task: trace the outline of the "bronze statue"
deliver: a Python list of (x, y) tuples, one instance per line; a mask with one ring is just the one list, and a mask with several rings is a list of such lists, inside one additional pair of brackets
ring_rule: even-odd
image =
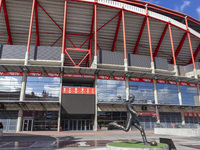
[(146, 138), (146, 136), (143, 128), (139, 122), (136, 117), (140, 115), (139, 113), (135, 111), (133, 106), (132, 103), (134, 102), (135, 96), (131, 94), (128, 101), (122, 99), (121, 96), (118, 96), (119, 99), (125, 101), (122, 103), (126, 106), (127, 112), (127, 122), (126, 127), (123, 126), (118, 124), (115, 122), (110, 123), (109, 126), (110, 128), (114, 127), (115, 128), (121, 129), (127, 132), (129, 131), (132, 125), (136, 127), (139, 131), (140, 130), (143, 140), (144, 144), (147, 145), (149, 144)]

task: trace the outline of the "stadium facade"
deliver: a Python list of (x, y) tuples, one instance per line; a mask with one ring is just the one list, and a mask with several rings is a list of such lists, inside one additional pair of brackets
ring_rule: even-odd
[(134, 94), (136, 98), (134, 105), (137, 111), (141, 113), (139, 120), (146, 130), (153, 130), (155, 123), (170, 126), (173, 125), (194, 125), (200, 123), (200, 21), (184, 14), (143, 1), (135, 0), (118, 0), (114, 1), (106, 0), (0, 0), (0, 120), (4, 125), (4, 132), (41, 131), (102, 130), (106, 130), (109, 122), (116, 121), (120, 124), (125, 124), (126, 116), (126, 110), (121, 102), (117, 99), (117, 95), (121, 95), (124, 99), (128, 99), (129, 94)]

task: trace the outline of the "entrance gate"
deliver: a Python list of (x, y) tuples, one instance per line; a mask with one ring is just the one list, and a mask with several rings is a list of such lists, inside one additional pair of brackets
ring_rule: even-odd
[(25, 119), (24, 118), (23, 123), (22, 131), (32, 131), (33, 127), (33, 119)]
[(93, 130), (93, 123), (91, 119), (64, 119), (62, 122), (62, 126), (64, 131), (84, 131)]

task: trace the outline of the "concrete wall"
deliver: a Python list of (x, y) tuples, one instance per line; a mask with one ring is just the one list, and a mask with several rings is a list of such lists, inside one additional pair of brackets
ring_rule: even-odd
[(154, 128), (154, 133), (157, 134), (164, 134), (169, 135), (184, 136), (188, 136), (193, 137), (191, 136), (197, 137), (195, 136), (200, 136), (200, 128), (187, 129), (185, 128)]

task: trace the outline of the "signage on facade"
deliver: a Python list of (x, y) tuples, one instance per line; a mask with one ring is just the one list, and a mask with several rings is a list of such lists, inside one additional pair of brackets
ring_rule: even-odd
[(48, 72), (47, 74), (46, 72), (46, 77), (60, 77), (60, 73), (54, 73)]
[(95, 79), (95, 76), (93, 75), (79, 74), (71, 74), (65, 73), (64, 72), (63, 77), (74, 78), (84, 78)]
[(183, 114), (185, 115), (183, 116), (188, 117), (200, 117), (200, 113), (196, 113), (188, 112)]
[(62, 89), (62, 93), (65, 94), (90, 94), (95, 95), (95, 88), (81, 87), (63, 87)]
[(99, 75), (98, 74), (97, 79), (110, 80), (110, 76), (106, 75)]
[(42, 77), (42, 72), (28, 72), (28, 76), (41, 77)]
[(162, 84), (166, 84), (166, 80), (157, 79), (156, 82)]
[(0, 76), (22, 76), (23, 74), (23, 72), (11, 71), (0, 71)]
[(177, 85), (177, 83), (178, 82), (174, 81), (169, 80), (168, 83), (168, 84)]
[(118, 80), (125, 81), (125, 77), (121, 76), (113, 76), (113, 80)]
[(181, 82), (180, 83), (181, 86), (186, 86), (197, 87), (197, 84), (193, 83)]
[(152, 83), (153, 81), (153, 79), (145, 78), (141, 78), (133, 77), (129, 77), (129, 81), (142, 82), (147, 82)]
[(156, 112), (151, 111), (153, 112), (150, 111), (148, 112), (139, 112), (141, 116), (150, 116), (157, 117), (157, 116)]

